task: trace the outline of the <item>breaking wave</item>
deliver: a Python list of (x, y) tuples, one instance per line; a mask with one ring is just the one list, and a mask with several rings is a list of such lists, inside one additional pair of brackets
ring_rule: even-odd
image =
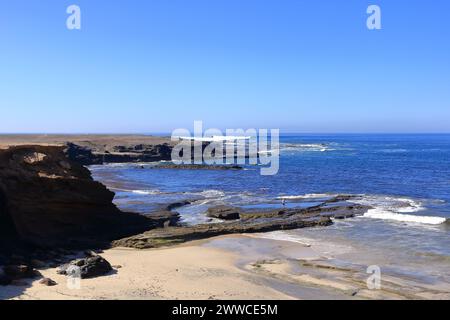
[(330, 145), (326, 144), (280, 144), (280, 151), (283, 152), (323, 152), (335, 150), (336, 149), (331, 148)]
[(289, 200), (308, 199), (318, 199), (325, 198), (333, 196), (334, 195), (328, 194), (305, 194), (303, 195), (295, 195), (281, 196), (277, 197), (277, 199), (282, 200)]
[[(364, 215), (365, 218), (396, 221), (401, 222), (406, 222), (431, 225), (438, 225), (450, 222), (447, 218), (438, 216), (416, 215), (415, 213), (426, 210), (426, 209), (421, 201), (403, 197), (382, 196), (360, 195), (355, 195), (355, 197), (349, 201), (351, 202), (372, 207)], [(307, 200), (324, 199), (333, 197), (333, 194), (319, 193), (317, 194), (289, 195), (276, 197), (280, 200)]]
[(376, 219), (390, 220), (402, 222), (421, 223), (423, 224), (438, 225), (446, 223), (447, 219), (442, 217), (432, 216), (423, 216), (415, 215), (401, 214), (389, 211), (384, 210), (379, 208), (371, 209), (366, 213), (365, 212), (364, 217)]
[(161, 194), (161, 192), (157, 190), (131, 190), (132, 193), (143, 195), (150, 195)]
[(212, 189), (208, 190), (205, 190), (201, 192), (197, 193), (200, 195), (206, 198), (217, 198), (224, 197), (225, 195), (225, 193), (223, 191)]
[(446, 223), (447, 219), (443, 217), (409, 214), (405, 213), (414, 213), (422, 211), (426, 209), (420, 201), (407, 198), (383, 196), (364, 196), (359, 199), (353, 200), (351, 201), (353, 202), (373, 207), (365, 213), (363, 217), (367, 218), (405, 222), (415, 223), (419, 224), (438, 225)]

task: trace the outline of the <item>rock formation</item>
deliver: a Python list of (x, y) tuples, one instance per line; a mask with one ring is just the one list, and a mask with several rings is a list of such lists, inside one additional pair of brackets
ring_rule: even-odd
[(141, 249), (158, 247), (172, 245), (182, 243), (188, 241), (208, 238), (220, 235), (246, 233), (266, 232), (280, 230), (286, 230), (320, 226), (327, 226), (332, 224), (331, 218), (345, 218), (345, 216), (351, 217), (363, 214), (371, 207), (349, 203), (343, 203), (337, 201), (326, 201), (319, 205), (306, 208), (255, 210), (246, 210), (229, 206), (221, 206), (212, 208), (209, 213), (222, 219), (231, 218), (236, 219), (225, 222), (203, 224), (188, 226), (179, 226), (155, 229), (147, 231), (141, 234), (114, 241), (112, 246), (131, 247)]
[(223, 220), (236, 220), (240, 218), (240, 210), (237, 208), (226, 206), (217, 206), (215, 207), (209, 208), (206, 215), (209, 217), (215, 218)]
[(141, 144), (126, 146), (122, 145), (100, 146), (97, 144), (92, 144), (89, 146), (82, 146), (82, 145), (69, 142), (67, 145), (66, 152), (69, 158), (83, 165), (91, 165), (107, 163), (145, 162), (152, 162), (171, 159), (171, 155), (172, 147), (166, 143), (154, 145)]
[(70, 276), (78, 276), (83, 279), (96, 277), (101, 276), (107, 274), (113, 270), (113, 269), (109, 262), (102, 257), (98, 255), (89, 255), (86, 257), (81, 259), (77, 259), (67, 264), (61, 266), (57, 271), (58, 275), (59, 274)]
[(64, 152), (64, 147), (52, 146), (19, 146), (0, 151), (0, 233), (3, 243), (17, 239), (26, 243), (42, 247), (87, 247), (144, 231), (157, 225), (154, 221), (138, 214), (121, 212), (112, 202), (114, 194), (100, 183), (93, 180), (89, 171), (77, 162), (67, 158)]

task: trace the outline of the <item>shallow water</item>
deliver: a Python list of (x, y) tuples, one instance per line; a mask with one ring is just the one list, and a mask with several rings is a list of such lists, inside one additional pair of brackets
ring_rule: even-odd
[(105, 183), (116, 192), (115, 203), (124, 210), (149, 213), (167, 203), (187, 199), (198, 199), (190, 205), (178, 209), (185, 223), (202, 223), (211, 221), (204, 214), (208, 207), (221, 204), (228, 204), (250, 208), (271, 208), (282, 207), (281, 199), (285, 198), (287, 207), (306, 206), (335, 194), (354, 194), (363, 195), (359, 202), (375, 207), (363, 217), (337, 222), (332, 227), (288, 231), (276, 233), (274, 237), (313, 242), (317, 246), (321, 246), (325, 253), (343, 260), (356, 261), (364, 265), (378, 265), (386, 271), (419, 277), (423, 281), (450, 284), (450, 224), (446, 221), (450, 216), (450, 135), (306, 135), (281, 137), (280, 172), (275, 176), (260, 176), (258, 167), (249, 166), (243, 171), (185, 170), (150, 169), (150, 165), (142, 167), (133, 164), (98, 166), (91, 167), (94, 177)]

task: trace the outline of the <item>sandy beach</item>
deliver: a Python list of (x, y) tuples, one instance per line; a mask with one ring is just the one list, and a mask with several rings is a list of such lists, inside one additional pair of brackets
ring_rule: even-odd
[[(148, 152), (155, 152), (156, 158), (164, 157), (151, 143), (165, 143), (164, 138), (140, 136), (0, 136), (0, 145), (40, 144), (45, 146), (19, 147), (14, 149), (15, 155), (10, 155), (4, 150), (4, 174), (17, 174), (17, 180), (6, 175), (3, 181), (10, 182), (4, 190), (10, 190), (9, 199), (15, 200), (20, 191), (25, 191), (8, 211), (18, 224), (12, 233), (30, 228), (38, 235), (31, 239), (37, 244), (45, 238), (52, 243), (65, 243), (68, 234), (78, 235), (79, 226), (97, 225), (100, 220), (103, 231), (91, 231), (93, 239), (111, 232), (113, 248), (100, 253), (113, 267), (113, 271), (101, 277), (81, 280), (81, 288), (70, 288), (66, 277), (58, 274), (56, 268), (37, 268), (41, 275), (33, 280), (15, 279), (12, 285), (0, 287), (0, 299), (64, 300), (69, 299), (95, 300), (134, 299), (245, 299), (253, 300), (304, 299), (450, 299), (450, 287), (444, 277), (447, 273), (446, 256), (425, 252), (435, 264), (421, 273), (415, 261), (422, 263), (423, 251), (402, 259), (398, 250), (385, 251), (372, 247), (359, 246), (359, 250), (339, 253), (339, 245), (355, 248), (366, 235), (358, 232), (354, 241), (343, 240), (341, 231), (355, 223), (376, 233), (380, 225), (356, 218), (372, 207), (358, 204), (359, 196), (337, 194), (328, 196), (318, 204), (314, 194), (308, 209), (296, 208), (302, 203), (293, 202), (294, 209), (279, 210), (280, 204), (269, 198), (261, 207), (239, 210), (238, 222), (226, 222), (202, 224), (195, 220), (192, 225), (170, 226), (171, 220), (195, 216), (189, 209), (200, 207), (197, 217), (215, 206), (202, 208), (203, 203), (214, 201), (230, 205), (214, 207), (220, 212), (233, 211), (232, 201), (237, 195), (202, 186), (197, 192), (163, 192), (155, 187), (154, 183), (169, 183), (165, 190), (177, 190), (177, 183), (190, 185), (193, 180), (178, 171), (165, 172), (161, 177), (156, 169), (144, 170), (141, 166), (119, 167), (123, 176), (112, 166), (92, 166), (96, 179), (119, 193), (115, 194), (92, 179), (89, 171), (83, 171), (78, 163), (67, 164), (68, 159), (60, 149), (48, 145), (61, 145), (70, 138), (83, 146), (75, 150), (75, 159), (86, 154), (83, 148), (91, 148), (104, 155), (119, 154), (118, 162), (127, 161), (130, 153), (138, 158)], [(370, 288), (368, 267), (379, 264), (383, 269), (380, 288)], [(226, 172), (194, 171), (200, 181), (216, 181), (227, 177)], [(401, 198), (398, 202), (399, 210), (421, 209), (420, 202)], [(28, 210), (35, 210), (40, 207), (40, 225), (29, 219)], [(148, 212), (153, 213), (152, 220), (124, 212)], [(140, 226), (125, 235), (117, 235), (117, 227), (123, 232), (124, 227)], [(40, 284), (42, 277), (57, 282), (53, 287)], [(160, 208), (171, 208), (156, 215), (152, 204), (159, 204)], [(410, 228), (416, 234), (428, 229), (415, 225)], [(306, 237), (285, 232), (302, 229)], [(83, 160), (99, 160), (89, 151)], [(163, 220), (151, 226), (143, 226), (143, 222)], [(80, 208), (89, 213), (77, 220)], [(255, 186), (242, 185), (242, 190), (255, 189)], [(55, 228), (54, 216), (63, 221)], [(65, 193), (54, 193), (55, 188), (64, 188)], [(392, 225), (387, 234), (400, 230)], [(13, 226), (8, 221), (6, 214), (3, 226)], [(65, 231), (60, 234), (51, 234), (57, 228)], [(21, 188), (16, 187), (16, 180), (23, 181)], [(434, 232), (446, 232), (439, 225)], [(125, 183), (130, 185), (116, 190), (117, 186)], [(171, 211), (174, 205), (182, 214)], [(80, 257), (66, 257), (66, 262)], [(113, 197), (122, 212), (112, 203)], [(336, 222), (348, 217), (349, 222)], [(97, 248), (96, 242), (86, 247)], [(240, 177), (232, 175), (233, 183)], [(58, 206), (65, 201), (71, 205)], [(143, 178), (136, 182), (133, 177)], [(33, 180), (35, 170), (38, 178)], [(347, 199), (356, 202), (348, 204)], [(148, 186), (142, 181), (150, 181)]]
[(237, 267), (234, 263), (237, 259), (237, 255), (227, 251), (203, 246), (201, 242), (196, 243), (178, 247), (150, 250), (138, 250), (123, 248), (118, 248), (107, 250), (102, 254), (116, 269), (112, 274), (102, 277), (82, 280), (80, 289), (68, 289), (66, 276), (56, 274), (56, 269), (39, 270), (44, 277), (48, 277), (56, 281), (58, 285), (51, 287), (47, 287), (41, 284), (36, 280), (18, 296), (13, 296), (21, 289), (13, 285), (0, 290), (0, 299), (50, 299), (54, 300), (79, 299), (288, 299), (292, 297), (265, 285), (260, 276), (253, 276)]
[[(415, 287), (404, 279), (390, 277), (386, 279), (381, 290), (369, 290), (366, 285), (366, 275), (362, 272), (338, 267), (326, 259), (315, 249), (306, 245), (284, 241), (274, 241), (250, 236), (239, 235), (218, 237), (205, 241), (198, 241), (175, 247), (146, 250), (115, 248), (104, 251), (101, 255), (113, 265), (114, 271), (107, 276), (81, 280), (81, 289), (70, 289), (67, 284), (67, 277), (56, 274), (56, 268), (39, 270), (43, 277), (47, 277), (57, 282), (57, 286), (49, 287), (39, 283), (39, 279), (25, 283), (21, 286), (7, 286), (0, 291), (0, 299), (38, 300), (97, 299), (103, 300), (126, 299), (248, 299), (252, 300), (261, 299), (275, 300), (282, 299), (406, 299), (449, 298), (449, 295), (435, 290)], [(233, 251), (225, 248), (234, 245)]]

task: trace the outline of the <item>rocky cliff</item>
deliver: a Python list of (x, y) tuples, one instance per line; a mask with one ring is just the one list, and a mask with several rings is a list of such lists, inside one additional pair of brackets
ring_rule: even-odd
[(84, 145), (81, 143), (76, 143), (68, 142), (66, 152), (69, 158), (83, 165), (89, 165), (109, 163), (147, 162), (154, 162), (164, 160), (170, 160), (171, 158), (172, 146), (166, 143), (153, 145), (147, 144), (125, 145), (101, 145), (97, 144)]
[(149, 229), (155, 226), (156, 222), (138, 214), (121, 212), (112, 202), (114, 194), (101, 184), (93, 180), (89, 171), (80, 164), (66, 156), (66, 147), (56, 146), (17, 146), (4, 150), (0, 150), (0, 242), (10, 241), (14, 239), (29, 244), (44, 247), (85, 247), (99, 245), (125, 236), (129, 236)]

